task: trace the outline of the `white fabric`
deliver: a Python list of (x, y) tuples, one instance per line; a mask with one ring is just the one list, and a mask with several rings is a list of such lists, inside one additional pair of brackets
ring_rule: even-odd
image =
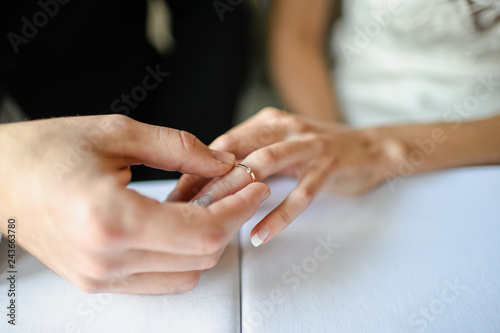
[[(497, 201), (500, 194), (500, 166), (457, 169), (412, 177), (397, 185), (393, 193), (386, 184), (369, 194), (356, 198), (344, 198), (323, 194), (291, 225), (271, 242), (255, 249), (250, 243), (249, 231), (269, 210), (279, 203), (295, 184), (293, 180), (274, 180), (270, 182), (272, 195), (253, 219), (246, 224), (240, 234), (242, 253), (240, 276), (237, 243), (230, 244), (217, 267), (203, 274), (199, 285), (194, 291), (180, 295), (158, 296), (88, 295), (78, 290), (27, 253), (17, 257), (17, 325), (15, 331), (7, 323), (5, 314), (0, 322), (0, 332), (121, 332), (125, 333), (148, 332), (240, 332), (240, 324), (244, 332), (500, 332), (500, 206)], [(172, 186), (172, 181), (132, 184), (143, 193), (161, 200)], [(6, 241), (0, 246), (0, 301), (5, 313), (6, 287)], [(293, 272), (294, 266), (300, 266), (305, 278)], [(240, 277), (241, 283), (241, 318), (240, 313)], [(77, 329), (71, 330), (71, 323), (75, 323)], [(96, 310), (89, 304), (96, 302)]]
[[(500, 113), (500, 1), (482, 0), (350, 0), (344, 2), (343, 18), (336, 27), (332, 40), (332, 46), (337, 62), (335, 77), (339, 100), (347, 122), (356, 127), (361, 127), (409, 122), (467, 121), (489, 117)], [(484, 86), (485, 80), (497, 83)], [(457, 105), (465, 110), (457, 111)]]
[(393, 192), (385, 185), (368, 194), (358, 198), (345, 198), (323, 194), (310, 206), (308, 210), (272, 241), (256, 249), (251, 245), (249, 234), (252, 227), (293, 188), (295, 181), (278, 181), (272, 183), (273, 195), (254, 218), (246, 224), (240, 235), (242, 254), (242, 332), (385, 332), (500, 332), (500, 204), (500, 167), (478, 167), (439, 172), (416, 176), (399, 185)]

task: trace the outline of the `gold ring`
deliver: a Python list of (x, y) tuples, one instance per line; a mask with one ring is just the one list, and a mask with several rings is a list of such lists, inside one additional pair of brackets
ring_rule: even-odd
[(246, 172), (250, 175), (252, 182), (255, 182), (256, 180), (255, 176), (251, 168), (243, 164), (239, 163), (234, 166), (236, 166), (240, 167), (244, 169), (245, 169)]

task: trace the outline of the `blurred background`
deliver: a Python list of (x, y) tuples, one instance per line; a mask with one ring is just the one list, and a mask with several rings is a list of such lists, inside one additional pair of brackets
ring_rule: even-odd
[[(235, 103), (229, 107), (233, 110), (230, 125), (238, 124), (266, 106), (274, 106), (279, 108), (286, 109), (270, 83), (266, 62), (267, 23), (269, 7), (269, 0), (242, 0), (241, 2), (233, 1), (234, 7), (225, 1), (218, 2), (222, 5), (217, 12), (217, 1), (193, 1), (195, 2), (205, 2), (205, 6), (203, 16), (212, 16), (211, 24), (218, 25), (223, 31), (225, 26), (234, 31), (233, 40), (227, 39), (228, 44), (235, 43), (235, 39), (244, 44), (218, 53), (227, 57), (225, 61), (231, 58), (240, 57), (241, 61), (236, 65), (240, 72), (235, 80), (237, 88)], [(177, 7), (180, 1), (147, 0), (146, 24), (145, 29), (146, 39), (155, 50), (163, 57), (168, 57), (176, 52), (179, 47), (185, 47), (176, 41), (173, 13), (170, 3)], [(4, 86), (0, 93), (0, 123), (25, 120), (33, 118), (28, 115), (20, 104)], [(4, 18), (4, 27), (7, 32), (14, 27), (19, 19), (16, 15), (10, 15), (9, 21)], [(190, 35), (200, 33), (197, 26), (192, 25)], [(338, 16), (341, 8), (335, 8), (332, 19)], [(205, 62), (204, 65), (216, 66), (221, 64)], [(85, 114), (87, 111), (75, 110), (75, 114)], [(185, 20), (188, 15), (184, 13), (178, 20)], [(31, 8), (25, 7), (21, 14), (29, 12)], [(200, 61), (204, 54), (194, 54)], [(192, 5), (192, 1), (185, 1), (187, 6)], [(195, 100), (198, 93), (191, 91)], [(2, 58), (4, 67), (8, 61)], [(193, 71), (188, 71), (186, 75), (193, 75)], [(51, 38), (43, 35), (40, 39)], [(194, 75), (190, 81), (197, 79)], [(231, 21), (239, 21), (238, 25)], [(3, 15), (9, 14), (5, 10)], [(10, 22), (10, 27), (5, 21)], [(206, 43), (212, 42), (208, 39)]]
[[(143, 122), (185, 130), (194, 134), (207, 145), (218, 136), (266, 106), (284, 107), (269, 83), (266, 67), (266, 23), (269, 1), (222, 1), (190, 0), (149, 0), (132, 4), (113, 0), (80, 3), (74, 2), (63, 5), (53, 0), (47, 1), (48, 7), (41, 7), (36, 1), (24, 1), (2, 5), (0, 13), (0, 32), (5, 36), (0, 45), (0, 123), (65, 116), (121, 113)], [(150, 169), (142, 166), (133, 166), (133, 180), (176, 178), (179, 174)], [(153, 76), (147, 81), (154, 89), (144, 89), (144, 78)], [(34, 20), (48, 16), (51, 10), (54, 14), (46, 22)]]

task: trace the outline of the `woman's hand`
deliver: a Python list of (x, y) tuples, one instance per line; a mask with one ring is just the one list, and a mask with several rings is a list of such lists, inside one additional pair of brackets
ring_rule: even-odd
[(64, 118), (0, 125), (0, 175), (0, 231), (6, 234), (8, 217), (16, 217), (16, 242), (53, 270), (86, 292), (112, 292), (132, 294), (159, 294), (185, 291), (195, 288), (202, 270), (213, 267), (227, 244), (243, 223), (249, 219), (270, 193), (266, 184), (254, 184), (205, 208), (181, 203), (160, 203), (126, 188), (131, 176), (129, 165), (142, 163), (153, 167), (210, 177), (222, 176), (232, 169), (235, 159), (234, 155), (211, 150), (189, 133), (139, 123), (121, 115)]
[[(394, 168), (396, 157), (402, 153), (403, 148), (392, 140), (377, 136), (376, 131), (364, 130), (354, 130), (339, 124), (331, 123), (321, 123), (274, 109), (267, 108), (214, 141), (210, 148), (233, 152), (241, 163), (251, 168), (258, 182), (273, 174), (293, 175), (299, 179), (298, 185), (279, 206), (266, 216), (252, 231), (252, 243), (257, 246), (278, 234), (306, 209), (313, 199), (322, 189), (339, 194), (360, 194), (371, 189), (384, 179), (385, 172)], [(192, 200), (201, 206), (205, 206), (241, 189), (253, 181), (243, 168), (236, 167), (226, 175), (207, 184), (207, 179), (194, 176), (183, 176), (168, 200)]]

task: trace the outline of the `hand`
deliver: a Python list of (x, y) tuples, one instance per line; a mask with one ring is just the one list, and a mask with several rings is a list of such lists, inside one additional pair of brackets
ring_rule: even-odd
[(18, 243), (50, 268), (86, 292), (114, 292), (132, 294), (159, 294), (186, 291), (195, 287), (202, 271), (214, 266), (226, 245), (243, 223), (249, 219), (270, 193), (266, 184), (253, 184), (207, 208), (179, 203), (162, 204), (126, 188), (131, 176), (129, 165), (141, 163), (154, 167), (208, 177), (222, 176), (230, 170), (235, 160), (234, 155), (211, 150), (189, 133), (139, 123), (122, 115), (64, 118), (0, 125), (1, 172), (0, 197), (1, 232), (5, 233), (8, 216), (16, 216), (16, 239)]
[[(298, 185), (281, 204), (265, 217), (252, 231), (252, 243), (256, 246), (271, 239), (280, 232), (305, 210), (321, 189), (340, 194), (360, 194), (371, 189), (384, 179), (384, 172), (392, 168), (398, 155), (402, 149), (396, 142), (377, 136), (374, 130), (354, 130), (342, 125), (333, 123), (319, 123), (312, 120), (268, 108), (214, 141), (210, 147), (234, 153), (241, 163), (251, 168), (258, 181), (274, 174), (292, 175), (299, 179)], [(209, 183), (205, 178), (188, 175), (183, 175), (168, 200), (181, 201), (194, 200), (197, 204), (205, 206), (241, 189), (251, 182), (251, 178), (243, 168), (236, 167), (226, 175)]]

